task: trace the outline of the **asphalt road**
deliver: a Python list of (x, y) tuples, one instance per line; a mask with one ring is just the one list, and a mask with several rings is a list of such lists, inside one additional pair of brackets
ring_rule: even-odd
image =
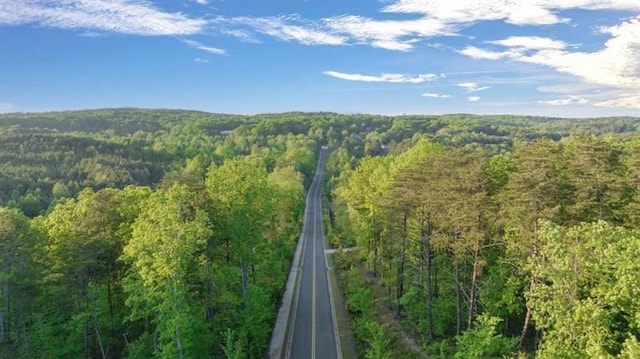
[(300, 266), (298, 289), (294, 295), (293, 310), (294, 315), (286, 353), (286, 357), (293, 359), (315, 358), (322, 359), (341, 359), (341, 355), (336, 327), (335, 315), (328, 281), (327, 264), (325, 257), (325, 244), (322, 221), (321, 194), (327, 151), (325, 147), (321, 151), (315, 176), (308, 193), (304, 228), (302, 260)]

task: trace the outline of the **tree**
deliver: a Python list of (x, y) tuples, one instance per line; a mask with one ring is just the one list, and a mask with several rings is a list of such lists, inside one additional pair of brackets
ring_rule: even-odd
[(27, 332), (28, 321), (32, 320), (31, 312), (34, 308), (34, 298), (36, 283), (36, 274), (33, 259), (36, 254), (37, 238), (28, 221), (27, 217), (15, 210), (0, 207), (0, 356), (13, 357), (30, 357), (30, 339)]
[(565, 150), (568, 163), (567, 177), (573, 188), (571, 203), (568, 207), (571, 223), (588, 222), (603, 220), (619, 224), (623, 223), (625, 219), (627, 196), (626, 174), (627, 170), (621, 160), (622, 152), (619, 147), (610, 141), (585, 135), (581, 135), (570, 138), (567, 142)]
[[(238, 313), (230, 313), (243, 319), (239, 321), (229, 317), (227, 325), (236, 325), (235, 331), (238, 335), (243, 349), (249, 357), (260, 357), (265, 346), (274, 309), (270, 299), (277, 294), (266, 291), (275, 282), (281, 287), (283, 282), (274, 281), (274, 269), (269, 262), (276, 262), (279, 241), (274, 241), (270, 244), (267, 240), (274, 221), (280, 216), (275, 212), (279, 200), (283, 199), (281, 189), (269, 181), (267, 173), (259, 161), (242, 159), (226, 160), (220, 167), (212, 166), (209, 170), (206, 185), (213, 210), (212, 221), (216, 228), (217, 241), (224, 252), (222, 256), (227, 275), (218, 285), (222, 287), (226, 297), (224, 306), (235, 305), (238, 295), (241, 303)], [(240, 293), (236, 293), (239, 284)]]
[(500, 319), (496, 317), (491, 317), (486, 315), (482, 315), (477, 318), (477, 325), (472, 329), (466, 331), (461, 335), (456, 338), (457, 343), (456, 352), (453, 359), (476, 359), (503, 358), (507, 355), (511, 354), (516, 348), (518, 338), (506, 338), (496, 333)]
[(205, 253), (207, 240), (211, 235), (210, 225), (207, 212), (193, 205), (198, 201), (195, 194), (188, 191), (186, 187), (177, 185), (165, 191), (159, 191), (152, 194), (134, 225), (131, 239), (124, 249), (122, 259), (131, 266), (125, 285), (125, 291), (128, 296), (126, 304), (130, 308), (129, 321), (148, 320), (154, 325), (154, 354), (166, 358), (195, 358), (211, 350), (211, 338), (206, 335), (207, 329), (206, 317), (200, 313), (199, 304), (202, 300), (201, 293), (206, 257)]
[[(139, 206), (149, 194), (150, 189), (141, 187), (128, 187), (124, 190), (106, 189), (96, 192), (89, 189), (82, 191), (77, 199), (69, 199), (57, 205), (42, 222), (47, 238), (43, 245), (47, 255), (39, 259), (44, 269), (43, 284), (47, 295), (44, 299), (46, 321), (48, 325), (60, 321), (69, 337), (60, 345), (52, 345), (46, 342), (64, 339), (42, 337), (39, 343), (43, 345), (70, 355), (107, 357), (109, 353), (123, 353), (122, 330), (124, 298), (120, 284), (123, 273), (122, 265), (117, 262), (130, 232), (130, 227), (140, 211)], [(50, 308), (51, 303), (57, 303), (56, 308)]]
[(223, 165), (219, 167), (211, 166), (206, 182), (207, 188), (215, 213), (214, 223), (220, 228), (223, 235), (231, 243), (232, 247), (227, 257), (234, 256), (239, 262), (242, 270), (241, 281), (243, 296), (246, 295), (250, 277), (255, 275), (255, 261), (254, 252), (268, 227), (270, 217), (273, 212), (273, 188), (268, 181), (266, 172), (260, 164), (242, 159), (225, 161)]
[(640, 233), (601, 222), (581, 224), (570, 228), (561, 227), (550, 223), (543, 224), (539, 236), (541, 245), (538, 253), (529, 259), (528, 264), (537, 275), (535, 283), (528, 297), (528, 302), (537, 325), (543, 332), (542, 342), (536, 357), (544, 358), (629, 357), (633, 351), (637, 352), (637, 338), (640, 333), (640, 287), (636, 277), (640, 270)]
[[(529, 256), (536, 255), (539, 246), (538, 237), (541, 220), (561, 221), (565, 217), (570, 195), (570, 189), (565, 179), (565, 170), (561, 161), (562, 146), (549, 140), (541, 140), (530, 144), (522, 143), (516, 148), (513, 156), (516, 170), (510, 173), (508, 182), (497, 196), (500, 206), (501, 221), (505, 232), (507, 259), (513, 267), (514, 275), (529, 282), (523, 284), (525, 293), (530, 291), (536, 279), (536, 273), (523, 265)], [(523, 351), (531, 318), (531, 308), (527, 306), (522, 331), (520, 338), (519, 348)]]

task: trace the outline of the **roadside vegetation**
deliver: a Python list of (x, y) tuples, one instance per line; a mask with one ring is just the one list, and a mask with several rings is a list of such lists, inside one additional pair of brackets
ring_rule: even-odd
[(638, 282), (640, 247), (640, 118), (563, 119), (507, 116), (383, 116), (322, 113), (292, 113), (243, 116), (168, 110), (113, 109), (35, 114), (0, 114), (0, 358), (199, 358), (203, 357), (262, 358), (265, 354), (303, 217), (305, 190), (311, 182), (320, 145), (330, 145), (326, 187), (328, 237), (333, 247), (357, 247), (335, 258), (358, 349), (362, 358), (495, 358), (523, 356), (577, 358), (591, 357), (636, 358), (640, 352), (640, 286)]

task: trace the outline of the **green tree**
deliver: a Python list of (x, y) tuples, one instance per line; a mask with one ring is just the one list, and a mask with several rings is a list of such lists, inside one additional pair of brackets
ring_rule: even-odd
[(29, 223), (27, 217), (15, 210), (0, 207), (0, 357), (30, 357), (30, 338), (27, 331), (29, 323), (33, 319), (32, 312), (35, 308), (34, 296), (36, 292), (37, 278), (33, 259), (37, 254), (36, 250), (37, 238)]
[(626, 210), (625, 206), (628, 201), (626, 194), (628, 188), (625, 182), (630, 178), (626, 176), (627, 170), (621, 160), (622, 150), (614, 143), (606, 140), (585, 135), (581, 135), (570, 138), (567, 142), (565, 150), (568, 163), (568, 180), (574, 188), (571, 198), (571, 204), (568, 208), (571, 218), (571, 223), (586, 222), (592, 222), (598, 220), (603, 220), (620, 224), (624, 222), (626, 215)]
[(194, 205), (197, 201), (196, 195), (183, 186), (174, 186), (169, 189), (153, 193), (148, 200), (142, 212), (133, 225), (133, 230), (131, 239), (124, 248), (122, 259), (131, 266), (124, 288), (128, 296), (126, 303), (130, 310), (128, 321), (149, 320), (154, 326), (154, 355), (165, 358), (193, 358), (198, 357), (211, 350), (211, 339), (208, 335), (206, 317), (200, 313), (201, 290), (205, 275), (206, 249), (207, 240), (211, 235), (210, 225), (207, 213)]
[(542, 358), (629, 357), (638, 348), (637, 337), (640, 333), (640, 285), (637, 280), (637, 275), (640, 271), (640, 236), (638, 232), (616, 227), (602, 221), (590, 224), (581, 224), (567, 229), (547, 222), (540, 231), (541, 250), (528, 261), (532, 271), (537, 273), (536, 281), (528, 299), (537, 327), (543, 331), (542, 342), (536, 357)]
[[(149, 188), (129, 187), (124, 190), (106, 189), (96, 192), (89, 189), (82, 191), (77, 199), (69, 199), (57, 205), (42, 221), (43, 229), (47, 237), (42, 246), (47, 255), (38, 259), (44, 269), (42, 285), (46, 296), (41, 297), (45, 325), (61, 326), (67, 338), (57, 335), (53, 337), (39, 336), (38, 345), (60, 351), (56, 356), (68, 355), (105, 357), (110, 353), (121, 353), (125, 350), (121, 334), (124, 315), (124, 298), (120, 284), (124, 268), (117, 261), (130, 234), (130, 227), (140, 211), (139, 205), (149, 194)], [(58, 340), (61, 345), (51, 345)]]
[[(512, 265), (514, 276), (524, 283), (521, 284), (525, 293), (531, 290), (533, 284), (536, 280), (536, 272), (530, 272), (532, 268), (524, 266), (528, 257), (537, 254), (539, 245), (538, 238), (541, 220), (562, 221), (566, 216), (566, 209), (569, 204), (570, 190), (565, 177), (565, 169), (561, 160), (562, 150), (561, 145), (550, 140), (541, 140), (530, 144), (520, 143), (513, 154), (516, 170), (509, 174), (509, 181), (497, 196), (500, 206), (501, 223), (504, 227), (507, 253), (506, 262)], [(519, 347), (522, 351), (524, 348), (531, 319), (531, 308), (527, 305)]]
[(266, 172), (260, 163), (252, 162), (242, 159), (224, 161), (224, 165), (217, 167), (211, 166), (206, 182), (207, 188), (215, 213), (214, 222), (229, 241), (233, 247), (227, 256), (233, 256), (239, 261), (241, 269), (241, 284), (243, 296), (247, 293), (250, 276), (255, 276), (255, 250), (260, 243), (269, 225), (269, 220), (273, 212), (273, 188), (268, 180)]
[(461, 335), (456, 338), (457, 343), (456, 352), (453, 358), (458, 359), (476, 359), (503, 358), (507, 355), (512, 354), (516, 349), (518, 338), (506, 338), (501, 335), (496, 333), (497, 328), (500, 322), (500, 318), (482, 315), (477, 318), (477, 323), (474, 328), (466, 331)]

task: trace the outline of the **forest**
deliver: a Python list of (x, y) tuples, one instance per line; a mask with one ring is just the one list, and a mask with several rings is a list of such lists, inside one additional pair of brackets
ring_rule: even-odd
[(319, 147), (330, 146), (325, 189), (325, 220), (331, 246), (358, 249), (338, 253), (336, 262), (359, 356), (366, 358), (422, 357), (402, 344), (389, 322), (381, 319), (379, 308), (390, 309), (404, 336), (411, 337), (430, 358), (640, 358), (640, 231), (640, 118), (626, 117), (583, 119), (477, 115), (409, 116), (291, 112), (279, 114), (231, 115), (178, 110), (148, 110), (126, 108), (62, 112), (0, 114), (0, 358), (264, 358), (301, 225), (305, 191), (311, 182)]

